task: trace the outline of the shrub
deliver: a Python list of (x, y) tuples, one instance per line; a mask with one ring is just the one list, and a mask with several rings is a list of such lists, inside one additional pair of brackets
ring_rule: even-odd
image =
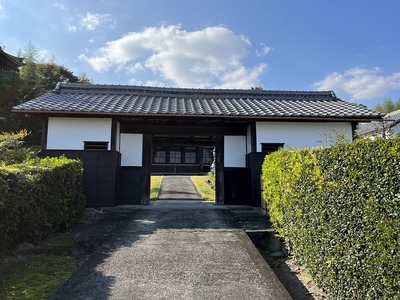
[(69, 226), (79, 218), (84, 209), (84, 197), (80, 190), (80, 185), (82, 178), (83, 169), (81, 161), (62, 158), (27, 159), (24, 163), (0, 167), (0, 216), (0, 238), (3, 242), (0, 246), (0, 251), (4, 251), (17, 244), (24, 241), (35, 242), (55, 231)]
[(24, 161), (28, 157), (35, 156), (38, 151), (35, 147), (22, 147), (24, 143), (23, 139), (29, 135), (26, 130), (21, 130), (20, 132), (12, 133), (8, 133), (4, 132), (0, 133), (0, 165), (7, 165), (11, 164), (20, 163)]
[(281, 150), (266, 157), (263, 167), (264, 195), (273, 225), (285, 240), (292, 254), (299, 260), (306, 265), (316, 281), (335, 299), (391, 299), (400, 298), (400, 254), (398, 250), (400, 243), (400, 188), (399, 184), (400, 172), (400, 140), (359, 140), (349, 145), (342, 143), (330, 147), (310, 150)]

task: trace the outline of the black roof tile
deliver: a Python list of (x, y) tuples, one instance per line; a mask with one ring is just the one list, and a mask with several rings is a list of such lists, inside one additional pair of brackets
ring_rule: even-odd
[(88, 114), (95, 113), (99, 114), (132, 116), (139, 115), (164, 115), (209, 117), (213, 116), (236, 117), (249, 117), (265, 119), (282, 118), (294, 119), (299, 118), (321, 118), (365, 120), (381, 119), (383, 114), (370, 110), (364, 106), (342, 101), (331, 91), (286, 91), (215, 89), (193, 89), (112, 85), (91, 85), (59, 83), (55, 90), (13, 108), (14, 112), (45, 113), (57, 113)]

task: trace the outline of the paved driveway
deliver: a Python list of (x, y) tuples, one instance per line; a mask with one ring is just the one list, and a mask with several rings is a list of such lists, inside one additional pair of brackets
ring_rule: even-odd
[(194, 185), (189, 176), (163, 176), (161, 188), (158, 199), (169, 199), (167, 200), (175, 199), (200, 200), (202, 199), (200, 195)]
[(149, 206), (134, 206), (127, 225), (99, 248), (91, 257), (51, 299), (65, 300), (94, 299), (98, 300), (113, 299), (169, 299), (173, 300), (184, 299), (253, 299), (277, 299), (282, 300), (291, 298), (240, 226), (226, 207), (195, 200), (159, 200)]

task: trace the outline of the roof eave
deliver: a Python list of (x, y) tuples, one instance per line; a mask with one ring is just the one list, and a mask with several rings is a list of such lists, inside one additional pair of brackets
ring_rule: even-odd
[(200, 115), (174, 114), (139, 114), (121, 113), (99, 112), (85, 112), (63, 111), (49, 111), (15, 110), (11, 112), (29, 115), (54, 116), (66, 115), (70, 116), (81, 117), (93, 116), (102, 117), (129, 117), (133, 118), (137, 117), (166, 118), (176, 117), (189, 118), (212, 118), (235, 119), (270, 120), (306, 120), (315, 121), (356, 122), (362, 122), (381, 121), (382, 117), (373, 116), (369, 117), (361, 116), (336, 117), (328, 116), (289, 116), (285, 115), (279, 116), (271, 116), (238, 115), (206, 115), (208, 114)]

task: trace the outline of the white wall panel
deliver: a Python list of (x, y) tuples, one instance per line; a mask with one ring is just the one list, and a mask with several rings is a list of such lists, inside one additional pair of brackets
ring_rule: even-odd
[(330, 135), (335, 136), (334, 130), (342, 134), (344, 129), (347, 131), (347, 135), (350, 141), (352, 138), (352, 127), (350, 122), (336, 123), (331, 122), (327, 123), (313, 123), (291, 122), (257, 122), (256, 124), (257, 134), (256, 132), (257, 140), (257, 152), (261, 152), (261, 143), (284, 143), (286, 148), (299, 148), (320, 146), (329, 144), (326, 140), (327, 136), (323, 136), (324, 134), (329, 136)]
[(246, 136), (224, 136), (224, 167), (245, 167), (246, 165), (245, 161), (246, 149)]
[(246, 149), (247, 149), (246, 153), (250, 153), (251, 151), (252, 140), (251, 129), (251, 125), (247, 126), (247, 131), (246, 135), (247, 133), (246, 140)]
[(112, 118), (70, 118), (50, 117), (48, 121), (47, 146), (47, 149), (84, 150), (84, 141), (101, 141), (108, 142), (108, 149), (110, 149), (111, 130)]
[(121, 166), (142, 166), (142, 160), (143, 138), (143, 134), (131, 134), (123, 133), (120, 137), (120, 144), (121, 162)]

